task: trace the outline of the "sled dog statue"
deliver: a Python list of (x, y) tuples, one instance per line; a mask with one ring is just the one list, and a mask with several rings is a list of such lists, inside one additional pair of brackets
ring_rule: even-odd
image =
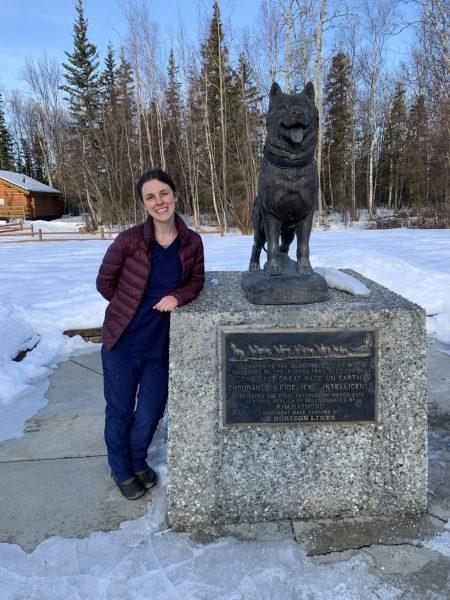
[[(300, 94), (285, 94), (275, 81), (270, 89), (269, 107), (266, 117), (267, 132), (257, 194), (253, 208), (253, 221), (254, 239), (248, 272), (244, 273), (242, 279), (242, 288), (248, 300), (256, 304), (304, 304), (328, 300), (327, 285), (323, 277), (313, 271), (309, 257), (309, 241), (318, 194), (318, 172), (314, 154), (317, 143), (318, 114), (314, 101), (314, 85), (309, 81)], [(296, 262), (289, 258), (288, 250), (295, 236), (297, 240)], [(267, 251), (267, 260), (261, 272), (260, 266), (260, 255), (263, 248)]]

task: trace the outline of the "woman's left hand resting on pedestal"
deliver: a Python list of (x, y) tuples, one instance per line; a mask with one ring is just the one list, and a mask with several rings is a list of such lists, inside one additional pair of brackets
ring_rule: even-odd
[(174, 308), (178, 306), (178, 302), (176, 298), (175, 297), (171, 295), (167, 295), (162, 298), (153, 308), (159, 311), (164, 312), (169, 312), (173, 310)]

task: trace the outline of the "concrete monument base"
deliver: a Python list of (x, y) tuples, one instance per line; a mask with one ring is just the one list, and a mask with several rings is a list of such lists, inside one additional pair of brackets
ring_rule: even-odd
[[(427, 508), (427, 446), (425, 313), (421, 308), (383, 287), (352, 272), (371, 289), (371, 297), (360, 298), (329, 289), (330, 300), (321, 304), (269, 306), (249, 304), (240, 288), (241, 272), (208, 272), (206, 288), (195, 303), (174, 311), (171, 322), (168, 449), (168, 520), (171, 527), (183, 530), (218, 524), (287, 519), (304, 519), (421, 512)], [(244, 360), (246, 350), (235, 350), (235, 356), (224, 355), (223, 332), (259, 331), (331, 331), (368, 330), (373, 332), (376, 381), (374, 416), (357, 421), (330, 422), (231, 424), (226, 422), (223, 373), (230, 360)], [(336, 365), (351, 361), (337, 354), (349, 350), (333, 344)], [(302, 368), (309, 358), (297, 358), (297, 365)], [(309, 350), (306, 346), (296, 345), (300, 354)], [(323, 344), (316, 344), (317, 351), (323, 353)], [(286, 345), (272, 345), (281, 352)], [(347, 392), (339, 392), (344, 403)], [(302, 391), (296, 399), (302, 402)], [(330, 358), (325, 353), (320, 360)]]

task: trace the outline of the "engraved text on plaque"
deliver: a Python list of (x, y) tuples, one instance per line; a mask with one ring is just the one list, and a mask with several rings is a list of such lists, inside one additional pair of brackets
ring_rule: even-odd
[(351, 422), (376, 422), (376, 331), (369, 329), (337, 329), (223, 329), (222, 334), (223, 422), (225, 426), (253, 424), (293, 424)]

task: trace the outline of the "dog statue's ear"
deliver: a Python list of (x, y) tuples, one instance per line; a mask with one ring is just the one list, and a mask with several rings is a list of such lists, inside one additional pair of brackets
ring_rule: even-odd
[(308, 82), (305, 86), (302, 92), (302, 94), (308, 96), (314, 104), (315, 96), (314, 86), (312, 82)]
[(282, 91), (278, 83), (277, 82), (273, 82), (273, 83), (270, 90), (269, 97), (271, 101), (277, 96), (277, 95), (282, 93)]

